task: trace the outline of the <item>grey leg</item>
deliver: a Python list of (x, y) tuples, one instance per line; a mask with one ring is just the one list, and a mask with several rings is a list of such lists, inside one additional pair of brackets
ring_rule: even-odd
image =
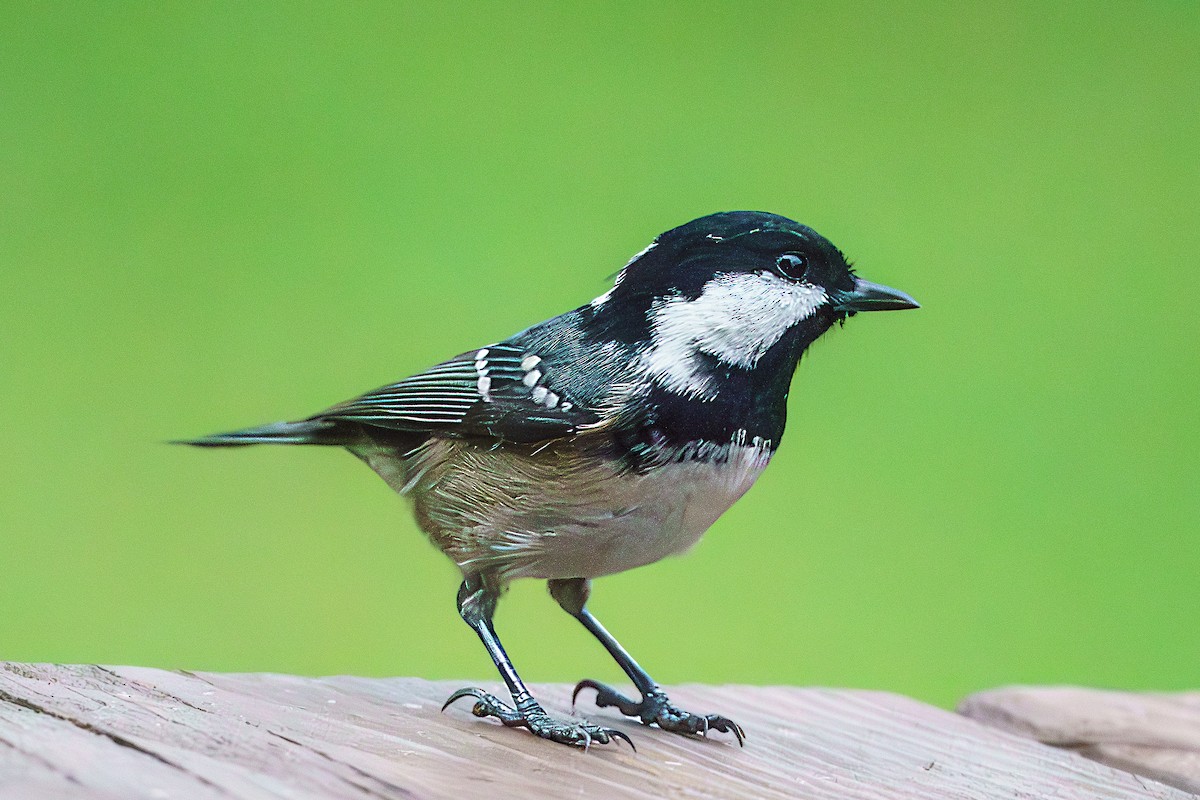
[(629, 677), (642, 697), (641, 701), (634, 701), (605, 685), (589, 679), (581, 680), (574, 690), (573, 701), (582, 689), (589, 688), (597, 690), (596, 703), (599, 707), (615, 707), (624, 715), (639, 718), (644, 724), (655, 724), (665, 730), (686, 734), (706, 734), (711, 729), (733, 733), (740, 745), (744, 745), (745, 733), (741, 727), (728, 718), (713, 714), (701, 716), (684, 711), (672, 705), (661, 688), (585, 607), (590, 593), (590, 579), (575, 578), (549, 580), (548, 585), (551, 594), (561, 607), (581, 622), (601, 643)]
[(492, 620), (499, 595), (499, 587), (485, 576), (469, 575), (460, 587), (457, 599), (459, 613), (481, 639), (512, 696), (513, 706), (509, 706), (494, 696), (478, 688), (464, 688), (454, 693), (443, 706), (443, 710), (459, 699), (470, 696), (476, 699), (472, 712), (477, 717), (494, 717), (507, 727), (523, 727), (542, 738), (587, 749), (593, 742), (607, 743), (621, 738), (633, 746), (628, 737), (619, 731), (583, 723), (560, 721), (550, 717), (530, 694), (503, 648), (493, 627)]

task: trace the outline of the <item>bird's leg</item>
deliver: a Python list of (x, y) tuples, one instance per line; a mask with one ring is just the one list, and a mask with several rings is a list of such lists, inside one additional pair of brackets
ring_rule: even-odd
[(616, 739), (623, 739), (632, 746), (632, 742), (623, 732), (590, 724), (556, 720), (546, 713), (529, 692), (510, 661), (494, 630), (492, 619), (500, 592), (496, 582), (478, 574), (467, 576), (459, 590), (457, 600), (459, 613), (481, 639), (512, 696), (513, 706), (508, 705), (493, 695), (478, 688), (465, 688), (453, 693), (443, 706), (443, 710), (456, 701), (467, 696), (476, 698), (471, 712), (478, 717), (495, 717), (506, 727), (525, 727), (535, 735), (553, 741), (587, 749), (593, 743), (608, 743)]
[(706, 734), (710, 729), (733, 733), (740, 745), (744, 744), (745, 733), (741, 727), (728, 718), (713, 714), (701, 716), (674, 707), (660, 687), (585, 607), (590, 591), (590, 581), (582, 578), (549, 580), (548, 585), (551, 594), (561, 607), (581, 622), (601, 643), (629, 677), (641, 695), (641, 701), (635, 701), (617, 692), (610, 687), (590, 679), (584, 679), (577, 684), (573, 694), (573, 702), (581, 690), (588, 688), (597, 690), (596, 703), (599, 707), (616, 707), (623, 715), (639, 718), (644, 724), (655, 724), (665, 730), (686, 734)]

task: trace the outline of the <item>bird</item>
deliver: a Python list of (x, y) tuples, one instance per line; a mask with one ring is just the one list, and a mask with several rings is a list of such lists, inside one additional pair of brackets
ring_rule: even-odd
[(840, 250), (807, 225), (767, 212), (735, 211), (710, 214), (664, 232), (625, 264), (605, 294), (498, 342), (480, 346), (413, 375), (299, 420), (262, 425), (181, 442), (206, 448), (269, 444), (337, 446), (358, 457), (410, 503), (419, 528), (462, 571), (457, 610), (484, 645), (509, 692), (510, 702), (475, 686), (458, 690), (444, 704), (472, 697), (472, 714), (576, 748), (632, 740), (621, 730), (548, 714), (522, 681), (492, 623), (497, 603), (512, 580), (546, 579), (551, 597), (599, 641), (633, 682), (637, 699), (588, 678), (578, 682), (571, 703), (586, 689), (595, 691), (595, 704), (671, 732), (695, 736), (724, 731), (744, 746), (745, 731), (723, 715), (681, 710), (587, 608), (593, 580), (688, 551), (717, 519), (749, 490), (782, 443), (792, 377), (806, 349), (828, 330), (860, 312), (919, 308), (905, 292), (860, 278)]

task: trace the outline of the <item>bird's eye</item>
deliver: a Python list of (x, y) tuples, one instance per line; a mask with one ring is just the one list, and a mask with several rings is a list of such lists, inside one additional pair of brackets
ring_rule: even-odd
[(797, 280), (801, 280), (804, 276), (808, 266), (808, 261), (804, 256), (792, 253), (781, 255), (777, 260), (777, 267), (784, 276)]

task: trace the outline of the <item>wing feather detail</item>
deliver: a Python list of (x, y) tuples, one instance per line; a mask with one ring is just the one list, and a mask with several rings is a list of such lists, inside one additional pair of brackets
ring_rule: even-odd
[[(554, 375), (539, 358), (534, 361), (536, 367), (528, 369), (530, 353), (511, 344), (498, 344), (463, 354), (410, 377), (329, 408), (312, 419), (343, 420), (380, 428), (464, 438), (488, 438), (513, 442), (530, 443), (566, 437), (596, 424), (599, 419), (597, 412), (569, 401), (554, 389)], [(546, 407), (544, 400), (551, 392), (556, 400), (554, 407)]]

